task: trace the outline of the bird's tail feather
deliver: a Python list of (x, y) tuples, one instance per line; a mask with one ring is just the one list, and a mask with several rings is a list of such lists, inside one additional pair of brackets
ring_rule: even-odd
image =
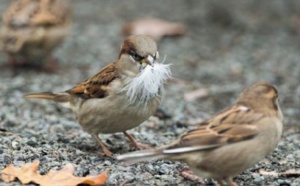
[(137, 151), (120, 155), (116, 157), (116, 159), (130, 165), (133, 164), (143, 161), (148, 161), (154, 159), (161, 159), (165, 157), (164, 153), (163, 155), (161, 149), (152, 149), (148, 150), (145, 150)]
[(52, 100), (54, 101), (63, 103), (64, 102), (68, 102), (70, 98), (69, 94), (67, 93), (57, 93), (47, 92), (44, 92), (40, 93), (34, 93), (26, 94), (24, 97), (28, 99), (45, 99)]

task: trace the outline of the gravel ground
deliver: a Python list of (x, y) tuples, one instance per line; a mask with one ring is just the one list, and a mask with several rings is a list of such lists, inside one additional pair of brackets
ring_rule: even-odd
[[(259, 80), (267, 80), (278, 87), (283, 112), (285, 116), (283, 137), (274, 153), (234, 179), (239, 185), (300, 185), (300, 177), (277, 177), (260, 175), (259, 170), (282, 172), (291, 169), (300, 169), (300, 129), (298, 121), (300, 117), (300, 61), (300, 1), (289, 1), (277, 0), (272, 2), (255, 0), (221, 2), (192, 0), (188, 1), (174, 0), (161, 1), (131, 0), (126, 1), (72, 0), (74, 7), (74, 22), (71, 34), (66, 41), (56, 52), (61, 67), (57, 74), (48, 74), (32, 71), (21, 71), (14, 74), (6, 68), (0, 68), (0, 128), (14, 133), (18, 136), (0, 134), (0, 170), (12, 163), (19, 166), (37, 159), (41, 161), (39, 171), (43, 174), (52, 169), (58, 169), (68, 162), (73, 163), (76, 168), (75, 175), (82, 176), (99, 173), (110, 169), (108, 184), (120, 184), (126, 182), (130, 184), (166, 185), (173, 184), (190, 185), (194, 183), (179, 176), (179, 171), (186, 166), (185, 164), (163, 160), (142, 163), (131, 166), (125, 166), (108, 157), (102, 157), (97, 154), (100, 150), (94, 141), (87, 133), (83, 132), (70, 111), (48, 101), (32, 101), (24, 100), (22, 95), (29, 92), (65, 90), (93, 74), (109, 63), (115, 60), (122, 40), (121, 29), (125, 22), (133, 19), (153, 16), (173, 21), (181, 21), (187, 25), (188, 31), (185, 36), (176, 38), (165, 38), (158, 43), (160, 56), (167, 55), (167, 62), (172, 64), (173, 77), (178, 80), (168, 83), (162, 107), (173, 117), (164, 120), (153, 117), (131, 132), (139, 141), (155, 146), (160, 146), (171, 141), (189, 129), (195, 128), (191, 121), (201, 118), (205, 119), (232, 103), (239, 93), (246, 87)], [(123, 134), (101, 135), (101, 137), (113, 152), (117, 154), (135, 150), (129, 146)], [(201, 88), (208, 90), (209, 94), (190, 103), (183, 98), (183, 94)], [(0, 13), (8, 6), (10, 0), (1, 0)], [(6, 63), (5, 55), (0, 54), (0, 65)], [(213, 180), (205, 179), (207, 185), (214, 185)], [(6, 184), (0, 182), (0, 185), (15, 185), (19, 182)]]

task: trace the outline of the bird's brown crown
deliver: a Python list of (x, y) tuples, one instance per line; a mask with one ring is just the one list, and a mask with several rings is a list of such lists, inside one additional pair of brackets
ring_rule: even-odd
[(260, 82), (255, 84), (243, 91), (240, 95), (239, 99), (237, 100), (237, 104), (240, 105), (246, 106), (255, 110), (258, 111), (262, 112), (266, 114), (272, 112), (270, 113), (275, 113), (279, 110), (278, 99), (278, 92), (276, 88), (272, 85), (266, 82)]
[(241, 97), (247, 97), (251, 98), (251, 97), (259, 99), (259, 98), (272, 100), (277, 98), (278, 96), (278, 92), (276, 88), (272, 85), (268, 83), (264, 82), (260, 82), (262, 83), (257, 83), (253, 85), (244, 91), (242, 92)]
[(148, 55), (152, 55), (153, 56), (155, 55), (157, 51), (157, 47), (156, 43), (151, 37), (143, 35), (133, 35), (135, 36), (131, 36), (125, 39), (121, 47), (121, 49), (118, 57), (119, 59), (122, 54), (127, 54), (132, 55), (136, 54), (139, 56), (144, 57)]

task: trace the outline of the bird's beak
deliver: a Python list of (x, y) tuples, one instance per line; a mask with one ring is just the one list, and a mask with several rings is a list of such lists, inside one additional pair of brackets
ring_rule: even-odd
[(142, 60), (142, 64), (145, 64), (145, 66), (148, 65), (153, 66), (153, 65), (155, 61), (153, 57), (154, 56), (148, 55), (147, 57)]

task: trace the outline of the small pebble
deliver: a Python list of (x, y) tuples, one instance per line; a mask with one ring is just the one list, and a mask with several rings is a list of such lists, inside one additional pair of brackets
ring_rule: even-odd
[(15, 141), (12, 141), (11, 145), (13, 149), (18, 150), (20, 149), (19, 142)]

